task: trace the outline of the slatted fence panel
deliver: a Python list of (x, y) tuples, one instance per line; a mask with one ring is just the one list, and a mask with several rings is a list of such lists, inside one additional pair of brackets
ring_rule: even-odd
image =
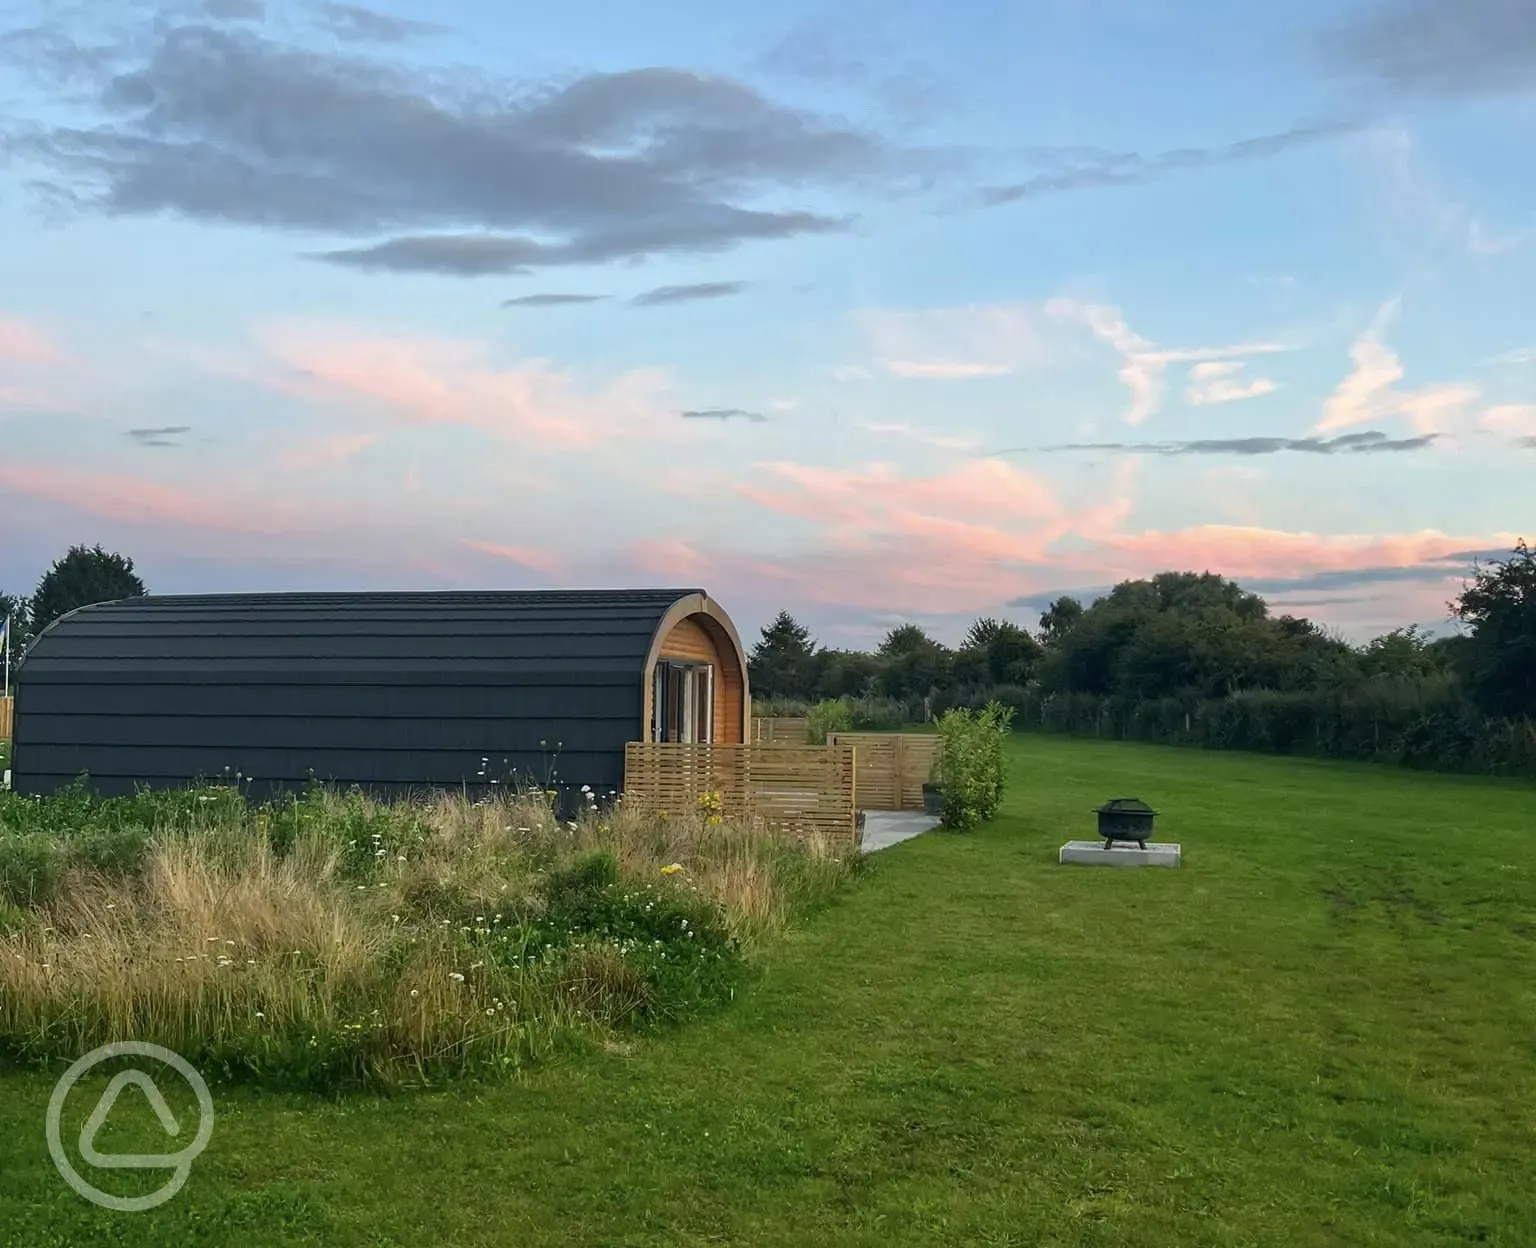
[(928, 779), (941, 751), (942, 738), (935, 734), (887, 733), (829, 733), (829, 743), (853, 745), (857, 752), (857, 782), (860, 805), (867, 810), (892, 810), (919, 811), (923, 809), (922, 786)]
[(802, 717), (754, 717), (752, 721), (752, 743), (771, 744), (805, 745), (809, 738), (809, 719)]
[(697, 808), (701, 794), (719, 792), (725, 817), (759, 819), (796, 834), (817, 833), (837, 842), (858, 844), (855, 747), (755, 744), (632, 742), (626, 745), (624, 804), (647, 811), (691, 812)]
[(9, 739), (13, 734), (14, 697), (0, 697), (0, 739)]

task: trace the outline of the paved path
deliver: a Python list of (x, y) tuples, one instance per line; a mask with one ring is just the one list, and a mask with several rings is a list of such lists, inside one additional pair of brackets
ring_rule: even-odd
[(866, 853), (874, 852), (917, 836), (938, 826), (938, 819), (918, 812), (872, 811), (866, 812), (862, 844), (862, 850)]

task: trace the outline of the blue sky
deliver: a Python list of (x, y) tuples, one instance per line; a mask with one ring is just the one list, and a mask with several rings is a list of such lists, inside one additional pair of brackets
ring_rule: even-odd
[(98, 541), (132, 555), (154, 591), (702, 583), (751, 631), (786, 606), (830, 644), (865, 644), (895, 620), (917, 619), (948, 639), (984, 612), (1031, 623), (1041, 600), (1167, 569), (1218, 570), (1359, 638), (1408, 622), (1439, 624), (1475, 552), (1498, 552), (1531, 533), (1536, 462), (1536, 172), (1536, 12), (1527, 0), (1237, 6), (1182, 0), (1053, 0), (722, 6), (571, 1), (557, 6), (139, 3), (0, 5), (0, 588), (23, 592), (68, 543)]

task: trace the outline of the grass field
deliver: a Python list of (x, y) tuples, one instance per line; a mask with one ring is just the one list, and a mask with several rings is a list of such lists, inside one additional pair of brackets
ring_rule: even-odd
[[(148, 1214), (107, 1213), (78, 1198), (55, 1175), (43, 1137), (51, 1077), (0, 1073), (0, 1243), (35, 1248), (75, 1245), (786, 1245), (1249, 1246), (1486, 1244), (1528, 1248), (1536, 1234), (1536, 787), (1379, 768), (1033, 736), (1016, 738), (1005, 815), (972, 835), (930, 834), (885, 852), (836, 904), (778, 948), (763, 979), (729, 1009), (679, 1032), (534, 1068), (519, 1083), (339, 1102), (216, 1087), (217, 1125), (183, 1192)], [(1180, 870), (1107, 871), (1056, 866), (1057, 845), (1092, 828), (1092, 806), (1115, 795), (1141, 795), (1162, 811), (1157, 837), (1184, 843)], [(163, 1137), (140, 1100), (102, 1138), (106, 1152)]]

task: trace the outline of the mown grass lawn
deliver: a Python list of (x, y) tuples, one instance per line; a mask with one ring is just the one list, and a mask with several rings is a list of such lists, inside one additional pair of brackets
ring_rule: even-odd
[[(183, 1192), (143, 1215), (99, 1211), (65, 1187), (50, 1164), (42, 1130), (52, 1079), (19, 1071), (0, 1075), (0, 1242), (31, 1248), (77, 1245), (802, 1245), (1503, 1245), (1529, 1248), (1536, 1232), (1536, 787), (1366, 767), (1020, 735), (1005, 816), (974, 835), (931, 834), (882, 853), (846, 896), (776, 951), (762, 980), (727, 1012), (621, 1052), (574, 1055), (507, 1085), (335, 1102), (215, 1088), (216, 1129)], [(1093, 805), (1119, 795), (1142, 795), (1162, 812), (1157, 837), (1184, 843), (1179, 871), (1058, 867), (1054, 852), (1069, 835), (1091, 835)]]

